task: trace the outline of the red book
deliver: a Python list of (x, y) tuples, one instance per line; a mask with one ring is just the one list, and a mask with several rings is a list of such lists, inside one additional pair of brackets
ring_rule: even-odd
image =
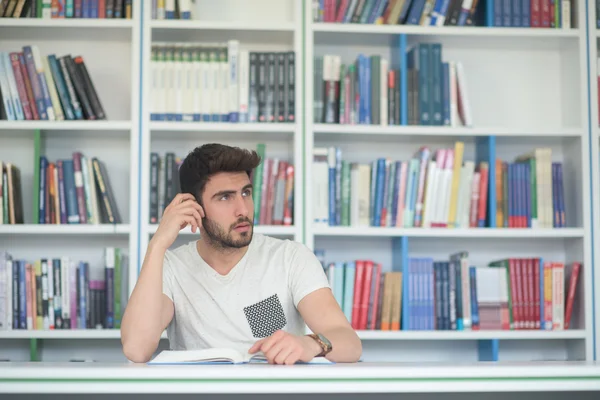
[(364, 264), (362, 260), (358, 260), (354, 263), (356, 264), (355, 273), (354, 291), (353, 298), (353, 303), (351, 323), (353, 329), (358, 330), (361, 318), (360, 312), (361, 310), (362, 293), (364, 278)]
[(367, 320), (369, 308), (369, 300), (371, 295), (373, 270), (373, 261), (367, 260), (363, 262), (364, 267), (364, 273), (362, 293), (360, 305), (360, 312), (359, 329), (363, 330), (367, 330)]

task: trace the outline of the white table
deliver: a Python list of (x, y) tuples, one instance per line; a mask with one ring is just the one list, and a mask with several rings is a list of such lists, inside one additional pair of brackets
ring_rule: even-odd
[(0, 394), (13, 393), (216, 393), (227, 394), (270, 393), (465, 393), (469, 392), (600, 391), (600, 364), (555, 362), (533, 363), (423, 364), (401, 363), (372, 363), (321, 365), (276, 366), (272, 365), (178, 365), (172, 366), (136, 364), (74, 363), (43, 363), (0, 363)]

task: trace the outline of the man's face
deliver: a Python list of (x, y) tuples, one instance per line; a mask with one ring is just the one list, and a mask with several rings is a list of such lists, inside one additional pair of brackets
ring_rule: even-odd
[(214, 247), (224, 250), (231, 248), (243, 248), (250, 244), (253, 232), (254, 205), (252, 195), (252, 187), (248, 175), (244, 172), (237, 173), (219, 173), (211, 177), (207, 183), (202, 197), (202, 201), (205, 213), (203, 220), (203, 227), (206, 234), (206, 238)]

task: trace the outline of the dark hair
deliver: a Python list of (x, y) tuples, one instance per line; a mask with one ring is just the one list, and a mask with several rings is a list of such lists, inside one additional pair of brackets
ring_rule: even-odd
[(236, 147), (214, 143), (198, 146), (187, 155), (179, 169), (179, 176), (181, 193), (192, 193), (200, 204), (206, 183), (212, 175), (222, 172), (246, 172), (250, 178), (252, 171), (261, 163), (261, 158), (256, 152)]

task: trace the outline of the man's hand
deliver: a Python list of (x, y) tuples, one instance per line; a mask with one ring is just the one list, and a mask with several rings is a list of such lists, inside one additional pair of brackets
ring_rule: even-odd
[(279, 330), (269, 337), (259, 340), (249, 349), (249, 353), (252, 354), (262, 351), (270, 364), (277, 364), (294, 365), (297, 361), (306, 362), (311, 361), (315, 356), (321, 352), (321, 348), (316, 341), (309, 337), (305, 336), (298, 336)]
[(179, 233), (179, 231), (188, 225), (191, 225), (191, 230), (195, 233), (202, 225), (202, 217), (204, 217), (204, 211), (195, 199), (193, 195), (189, 193), (179, 193), (165, 209), (159, 226), (151, 241), (153, 243), (166, 250), (173, 244)]

